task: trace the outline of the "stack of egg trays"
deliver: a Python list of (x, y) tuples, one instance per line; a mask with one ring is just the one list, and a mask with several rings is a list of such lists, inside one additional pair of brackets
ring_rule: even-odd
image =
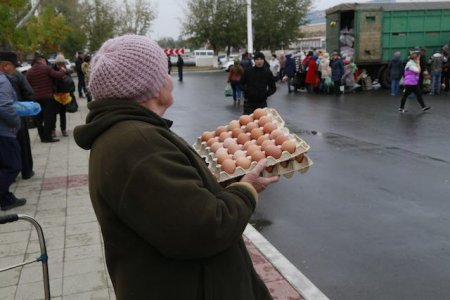
[[(302, 139), (295, 134), (290, 133), (288, 128), (284, 127), (285, 122), (274, 108), (266, 108), (268, 115), (272, 117), (273, 121), (277, 124), (278, 129), (282, 130), (284, 134), (289, 136), (289, 139), (295, 140), (296, 144), (296, 150), (292, 154), (286, 151), (283, 151), (280, 158), (276, 159), (271, 156), (267, 157), (267, 166), (273, 166), (273, 167), (270, 173), (267, 168), (263, 171), (262, 176), (269, 177), (269, 176), (282, 175), (287, 178), (291, 178), (296, 171), (303, 173), (306, 172), (313, 162), (306, 153), (311, 147)], [(217, 178), (218, 182), (225, 182), (244, 175), (254, 168), (258, 162), (253, 161), (248, 169), (237, 167), (233, 174), (229, 174), (221, 170), (221, 165), (217, 163), (217, 159), (214, 154), (210, 151), (210, 147), (198, 137), (196, 143), (192, 146), (206, 162), (213, 175)], [(300, 162), (296, 161), (295, 157), (301, 154), (304, 154), (304, 159)], [(288, 163), (283, 166), (282, 162), (286, 162)]]

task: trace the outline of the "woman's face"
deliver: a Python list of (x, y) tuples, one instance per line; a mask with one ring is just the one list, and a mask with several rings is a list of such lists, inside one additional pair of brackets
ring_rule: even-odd
[(171, 106), (173, 103), (173, 97), (172, 93), (173, 89), (173, 84), (171, 76), (170, 76), (167, 74), (165, 82), (163, 86), (160, 91), (160, 103), (167, 108)]

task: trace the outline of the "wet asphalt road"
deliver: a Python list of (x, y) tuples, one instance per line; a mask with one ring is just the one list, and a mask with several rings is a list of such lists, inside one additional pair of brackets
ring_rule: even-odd
[[(265, 237), (331, 299), (341, 300), (360, 299), (450, 299), (450, 96), (425, 96), (425, 102), (434, 108), (429, 112), (423, 114), (414, 98), (407, 102), (408, 113), (401, 115), (397, 111), (401, 97), (392, 97), (387, 90), (349, 94), (338, 97), (287, 93), (286, 85), (281, 85), (269, 101), (269, 106), (276, 108), (290, 129), (311, 145), (310, 156), (315, 163), (306, 174), (297, 174), (291, 179), (283, 178), (264, 192), (252, 221)], [(240, 116), (242, 107), (233, 106), (231, 98), (223, 97), (226, 73), (185, 74), (184, 82), (180, 84), (174, 76), (174, 93), (175, 103), (165, 116), (175, 121), (173, 129), (191, 144), (204, 130), (212, 130)]]

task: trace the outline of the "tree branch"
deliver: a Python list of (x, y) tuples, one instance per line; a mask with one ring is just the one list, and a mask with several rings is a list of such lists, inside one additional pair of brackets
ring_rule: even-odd
[(16, 29), (18, 29), (24, 26), (29, 20), (33, 15), (40, 5), (42, 1), (43, 0), (37, 0), (35, 4), (27, 14), (20, 20), (16, 26)]

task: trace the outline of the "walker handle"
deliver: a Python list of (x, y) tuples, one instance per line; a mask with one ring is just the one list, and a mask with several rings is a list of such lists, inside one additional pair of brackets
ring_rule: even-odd
[(0, 216), (0, 224), (4, 224), (14, 222), (18, 220), (19, 219), (17, 214), (10, 214), (8, 215)]

